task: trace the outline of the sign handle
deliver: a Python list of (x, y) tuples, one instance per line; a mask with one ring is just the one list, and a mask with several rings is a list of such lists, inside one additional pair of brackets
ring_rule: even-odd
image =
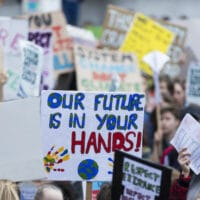
[(86, 200), (92, 200), (92, 182), (88, 182), (87, 180), (86, 185)]

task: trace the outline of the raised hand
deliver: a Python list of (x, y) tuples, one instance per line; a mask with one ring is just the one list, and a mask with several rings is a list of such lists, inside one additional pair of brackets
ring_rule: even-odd
[(178, 158), (179, 166), (180, 164), (182, 171), (182, 175), (183, 173), (184, 177), (188, 177), (190, 173), (190, 168), (189, 166), (190, 162), (190, 157), (191, 155), (188, 151), (187, 153), (187, 148), (182, 148), (179, 153)]

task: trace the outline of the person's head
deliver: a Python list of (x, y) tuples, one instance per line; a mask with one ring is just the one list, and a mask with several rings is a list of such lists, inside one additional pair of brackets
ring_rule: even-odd
[(185, 81), (182, 80), (177, 78), (177, 79), (174, 80), (173, 85), (173, 95), (176, 105), (180, 107), (184, 107), (185, 101)]
[(10, 181), (4, 180), (0, 180), (0, 199), (3, 200), (19, 200), (18, 190), (17, 189), (17, 185), (14, 183)]
[(63, 200), (63, 195), (61, 189), (59, 189), (59, 188), (55, 186), (50, 184), (45, 184), (47, 185), (43, 185), (39, 187), (35, 195), (35, 196), (34, 200)]
[(174, 100), (172, 96), (170, 95), (163, 94), (162, 98), (162, 102), (160, 104), (161, 108), (168, 107), (174, 105)]
[(97, 200), (111, 200), (111, 184), (106, 183), (108, 184), (103, 184), (101, 187), (100, 191), (97, 196)]
[(171, 138), (175, 132), (178, 126), (179, 126), (180, 120), (180, 114), (179, 110), (178, 110), (173, 106), (168, 106), (170, 107), (165, 107), (161, 109), (161, 125), (164, 137), (171, 139)]
[(162, 98), (165, 94), (165, 96), (168, 95), (172, 94), (173, 87), (172, 82), (169, 76), (167, 75), (161, 75), (159, 78), (160, 91)]

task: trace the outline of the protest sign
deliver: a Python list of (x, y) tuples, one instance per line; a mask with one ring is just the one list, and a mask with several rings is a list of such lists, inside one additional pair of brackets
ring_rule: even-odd
[(68, 36), (66, 28), (66, 22), (64, 16), (62, 12), (56, 11), (58, 12), (52, 12), (30, 15), (29, 18), (29, 26), (32, 32), (33, 31), (43, 30), (47, 30), (51, 29), (52, 30), (53, 38), (53, 54), (54, 52), (53, 59), (53, 63), (54, 69), (58, 74), (63, 73), (65, 73), (74, 70), (73, 62), (72, 49), (72, 39)]
[(112, 5), (108, 5), (106, 14), (103, 26), (103, 31), (101, 39), (101, 42), (104, 47), (109, 47), (107, 48), (118, 50), (124, 40), (126, 34), (129, 29), (132, 22), (133, 22), (134, 12)]
[(112, 83), (113, 75), (117, 74), (121, 82), (120, 87), (119, 85), (118, 91), (124, 91), (139, 92), (143, 91), (142, 86), (142, 80), (138, 66), (136, 58), (133, 54), (129, 53), (121, 53), (116, 51), (102, 50), (98, 50), (81, 46), (75, 46), (74, 51), (76, 67), (77, 75), (77, 84), (79, 90), (90, 91), (109, 91)]
[(94, 47), (98, 46), (97, 45), (97, 40), (96, 40), (94, 35), (91, 31), (77, 27), (71, 25), (67, 25), (67, 31), (69, 35), (73, 40), (73, 43), (85, 46)]
[(128, 32), (122, 45), (120, 49), (123, 52), (132, 52), (136, 54), (139, 61), (140, 67), (144, 72), (150, 75), (152, 75), (152, 71), (149, 66), (145, 63), (142, 60), (144, 56), (150, 52), (155, 50), (160, 51), (163, 53), (167, 53), (170, 46), (173, 41), (174, 37), (174, 34), (156, 22), (142, 14), (139, 13), (135, 15), (133, 23)]
[(190, 114), (186, 114), (186, 115), (182, 121), (174, 137), (171, 142), (171, 144), (175, 147), (178, 152), (183, 148), (187, 148), (187, 150), (190, 154), (191, 152), (190, 161), (190, 168), (195, 172), (193, 173), (199, 174), (200, 172), (200, 140), (199, 142), (200, 134), (200, 123), (193, 118)]
[(45, 173), (43, 165), (42, 152), (42, 145), (40, 127), (40, 100), (35, 97), (34, 98), (30, 98), (0, 103), (0, 113), (1, 129), (0, 133), (1, 137), (0, 144), (0, 179), (6, 179), (10, 180), (19, 181), (35, 180), (45, 178)]
[[(177, 71), (180, 71), (179, 76), (186, 80), (187, 76), (187, 72), (189, 67), (192, 62), (198, 62), (199, 59), (200, 61), (200, 47), (196, 41), (198, 41), (200, 30), (198, 27), (200, 26), (200, 20), (198, 19), (194, 19), (178, 20), (173, 19), (171, 23), (178, 24), (183, 27), (186, 27), (187, 31), (187, 36), (185, 42), (185, 48), (183, 49), (183, 53), (182, 60), (179, 64), (179, 67)], [(170, 73), (170, 70), (168, 70), (168, 73)], [(171, 73), (173, 73), (172, 71), (171, 69)], [(174, 69), (173, 70), (174, 72)]]
[(181, 57), (183, 56), (184, 52), (184, 46), (187, 34), (187, 28), (170, 22), (163, 21), (159, 21), (159, 23), (169, 30), (174, 33), (175, 37), (175, 38), (172, 44), (169, 49), (167, 54), (170, 58), (169, 62), (167, 63), (166, 64), (162, 71), (162, 73), (167, 74), (173, 78), (178, 76), (181, 74), (182, 68), (180, 67)]
[[(21, 54), (19, 45), (19, 41), (23, 39), (25, 41), (28, 37), (28, 23), (26, 20), (20, 19), (4, 18), (0, 18), (0, 46), (3, 46), (4, 54), (4, 67), (7, 72), (8, 78), (8, 79), (4, 87), (4, 100), (7, 100), (19, 98), (17, 95), (18, 90), (19, 86), (20, 77), (22, 72), (21, 59)], [(18, 27), (17, 29), (15, 28)]]
[(115, 154), (114, 167), (112, 185), (112, 199), (119, 200), (139, 199), (150, 200), (168, 200), (169, 196), (170, 184), (165, 184), (171, 182), (171, 170), (165, 167), (136, 157), (116, 150)]
[(37, 45), (34, 44), (34, 43), (27, 41), (22, 41), (20, 42), (22, 54), (22, 64), (23, 68), (22, 75), (21, 75), (19, 88), (18, 95), (23, 98), (30, 96), (39, 96), (40, 92), (40, 88), (41, 76), (43, 65), (43, 49)]
[(53, 63), (53, 45), (52, 30), (50, 29), (51, 30), (46, 30), (30, 31), (29, 34), (28, 40), (33, 42), (37, 45), (43, 48), (43, 53), (45, 62), (43, 62), (43, 67), (42, 78), (41, 89), (53, 89), (55, 82), (54, 72)]
[(132, 154), (141, 158), (142, 148), (142, 136), (143, 128), (144, 106), (144, 95), (137, 93), (120, 93), (116, 92), (102, 93), (77, 92), (63, 91), (48, 91), (42, 91), (42, 100), (41, 109), (42, 115), (43, 147), (44, 163), (48, 176), (49, 180), (69, 180), (110, 181), (112, 177), (112, 171), (113, 157), (113, 153), (118, 149)]
[(188, 74), (186, 88), (186, 100), (187, 104), (200, 104), (200, 65), (197, 63), (191, 63), (191, 64), (188, 70)]

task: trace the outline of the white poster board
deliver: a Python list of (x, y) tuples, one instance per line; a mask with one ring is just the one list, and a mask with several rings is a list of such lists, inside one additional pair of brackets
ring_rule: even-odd
[(0, 113), (1, 129), (0, 133), (1, 137), (0, 144), (0, 179), (6, 179), (10, 180), (19, 181), (35, 180), (45, 178), (45, 173), (43, 165), (42, 154), (42, 147), (40, 127), (40, 102), (38, 98), (30, 98), (26, 99), (1, 103), (0, 104)]
[(42, 116), (43, 147), (44, 163), (48, 176), (49, 180), (70, 180), (74, 181), (78, 180), (103, 181), (111, 181), (112, 175), (113, 153), (118, 150), (124, 151), (141, 158), (142, 152), (142, 140), (144, 109), (144, 95), (137, 93), (102, 93), (77, 92), (63, 91), (42, 91), (42, 102), (41, 106)]
[(43, 68), (43, 49), (37, 45), (31, 42), (27, 41), (21, 41), (20, 43), (22, 54), (22, 67), (23, 65), (22, 74), (20, 80), (20, 84), (18, 94), (20, 97), (25, 98), (31, 96), (39, 96), (40, 92), (40, 88), (41, 76)]
[(171, 142), (171, 144), (175, 147), (178, 152), (183, 148), (187, 148), (187, 151), (192, 154), (191, 155), (190, 159), (191, 163), (190, 164), (190, 168), (197, 174), (199, 174), (200, 172), (200, 139), (199, 141), (200, 135), (200, 123), (193, 118), (190, 114), (187, 114), (182, 121), (174, 137)]

